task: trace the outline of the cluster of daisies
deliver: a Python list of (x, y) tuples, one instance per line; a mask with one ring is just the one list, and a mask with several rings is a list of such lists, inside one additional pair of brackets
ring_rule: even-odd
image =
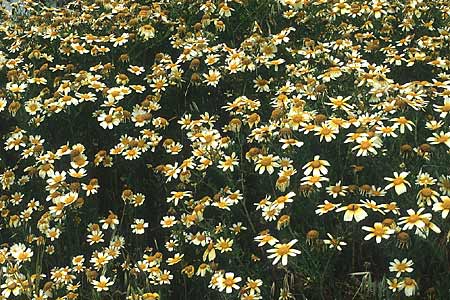
[[(440, 248), (450, 241), (450, 227), (447, 220), (450, 210), (450, 59), (448, 49), (450, 38), (450, 4), (444, 0), (366, 1), (278, 0), (260, 4), (251, 0), (153, 1), (148, 5), (126, 0), (73, 1), (62, 7), (47, 7), (38, 1), (22, 0), (3, 10), (0, 31), (0, 128), (2, 147), (0, 154), (0, 231), (5, 243), (0, 246), (0, 299), (100, 299), (107, 296), (131, 300), (147, 300), (171, 297), (181, 298), (180, 287), (189, 284), (211, 299), (219, 295), (247, 300), (275, 298), (282, 300), (317, 292), (325, 294), (350, 278), (346, 275), (363, 270), (366, 263), (355, 258), (360, 248), (366, 260), (374, 250), (385, 259), (373, 270), (387, 287), (386, 293), (416, 296), (423, 290), (439, 290), (429, 282), (422, 282), (413, 273), (425, 272), (412, 262), (426, 259), (442, 268), (442, 257), (422, 257), (423, 245)], [(123, 166), (133, 170), (143, 166), (146, 172), (132, 178), (119, 173)], [(351, 266), (337, 265), (335, 257), (353, 258)], [(149, 177), (158, 190), (138, 183)], [(431, 282), (441, 280), (438, 269)], [(334, 278), (327, 287), (325, 279)], [(65, 142), (59, 141), (63, 130)]]

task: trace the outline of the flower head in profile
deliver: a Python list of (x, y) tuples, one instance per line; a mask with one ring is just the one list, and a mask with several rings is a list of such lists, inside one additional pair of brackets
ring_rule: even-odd
[(433, 133), (433, 136), (428, 138), (427, 139), (428, 142), (433, 145), (443, 144), (450, 148), (450, 132), (445, 132), (441, 131), (440, 133)]
[(184, 255), (184, 254), (177, 253), (172, 257), (167, 259), (167, 264), (170, 265), (174, 265), (178, 263), (183, 259)]
[(335, 204), (328, 201), (329, 200), (324, 200), (324, 204), (322, 204), (318, 205), (316, 210), (314, 212), (320, 216), (327, 213), (332, 211), (337, 208), (342, 204), (339, 203)]
[(368, 215), (362, 207), (362, 205), (355, 203), (353, 203), (348, 205), (340, 207), (335, 210), (338, 212), (345, 211), (344, 217), (344, 221), (349, 222), (351, 222), (354, 218), (356, 222), (359, 222), (366, 218)]
[(418, 285), (416, 281), (413, 279), (409, 277), (407, 277), (403, 280), (402, 284), (403, 283), (402, 285), (404, 289), (405, 295), (408, 297), (415, 295), (417, 288), (418, 290)]
[(273, 236), (267, 231), (266, 232), (262, 232), (257, 236), (253, 239), (257, 242), (259, 242), (258, 247), (260, 247), (266, 244), (268, 244), (272, 246), (277, 243), (278, 243), (278, 239), (277, 239)]

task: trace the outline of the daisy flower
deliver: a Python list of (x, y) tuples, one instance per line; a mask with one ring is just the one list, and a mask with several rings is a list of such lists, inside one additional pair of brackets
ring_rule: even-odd
[(103, 232), (99, 230), (93, 230), (87, 237), (87, 242), (91, 245), (98, 243), (100, 243), (104, 242), (103, 236), (104, 236)]
[(97, 120), (100, 122), (100, 126), (105, 129), (113, 129), (113, 127), (119, 125), (120, 123), (120, 119), (114, 109), (109, 109), (111, 110), (107, 113), (102, 113), (98, 116)]
[(323, 240), (324, 244), (329, 245), (329, 247), (330, 249), (335, 248), (339, 251), (342, 251), (342, 247), (340, 246), (345, 246), (348, 244), (345, 242), (341, 240), (343, 239), (339, 238), (335, 238), (329, 233), (327, 233), (328, 239)]
[(173, 279), (173, 275), (168, 270), (164, 270), (164, 271), (160, 273), (158, 279), (158, 283), (161, 285), (166, 284), (170, 284), (170, 280), (172, 280)]
[(434, 232), (438, 234), (441, 233), (441, 229), (435, 224), (432, 221), (431, 223), (431, 219), (424, 218), (422, 219), (425, 224), (425, 226), (421, 228), (416, 228), (415, 234), (425, 239), (427, 238), (430, 232), (430, 229)]
[(109, 290), (109, 286), (111, 286), (115, 283), (113, 281), (109, 281), (111, 280), (103, 275), (102, 275), (98, 281), (97, 280), (93, 280), (92, 283), (97, 292), (107, 291)]
[(366, 137), (360, 137), (355, 141), (359, 144), (352, 148), (352, 151), (358, 150), (356, 156), (368, 156), (371, 152), (374, 156), (378, 153), (376, 149), (382, 147), (382, 143), (380, 138), (375, 136), (369, 139)]
[(325, 160), (321, 160), (319, 155), (315, 155), (313, 160), (309, 162), (302, 167), (303, 170), (304, 168), (304, 175), (307, 176), (311, 174), (314, 176), (326, 175), (328, 173), (328, 169), (327, 168), (325, 168), (330, 166), (329, 162)]
[(145, 232), (145, 228), (148, 228), (148, 223), (144, 222), (144, 219), (135, 219), (133, 224), (131, 224), (132, 232), (136, 234), (142, 234)]
[(353, 203), (336, 209), (337, 212), (345, 211), (344, 217), (344, 221), (349, 222), (351, 222), (354, 218), (356, 222), (359, 222), (366, 218), (368, 215), (360, 205), (356, 203)]
[(396, 127), (397, 125), (400, 129), (400, 133), (404, 134), (405, 133), (405, 129), (407, 129), (410, 131), (414, 130), (413, 129), (413, 125), (414, 127), (415, 125), (413, 121), (409, 120), (403, 116), (397, 118), (393, 118), (389, 121), (393, 121)]
[(164, 228), (169, 228), (174, 226), (177, 222), (174, 216), (164, 216), (160, 223), (163, 229)]
[(224, 289), (227, 294), (234, 292), (233, 291), (233, 289), (237, 289), (236, 290), (240, 288), (237, 284), (238, 283), (242, 280), (241, 277), (235, 277), (234, 273), (230, 272), (226, 272), (223, 276), (219, 277), (218, 284), (219, 291), (222, 292)]
[(407, 212), (409, 216), (407, 216), (399, 218), (400, 222), (398, 224), (400, 225), (404, 225), (402, 229), (405, 230), (411, 229), (415, 227), (420, 228), (418, 229), (425, 227), (425, 223), (423, 219), (426, 219), (430, 220), (432, 216), (430, 213), (421, 214), (425, 209), (426, 208), (421, 208), (416, 212), (412, 209), (408, 209)]
[(332, 109), (333, 111), (341, 109), (339, 110), (342, 110), (347, 111), (352, 109), (353, 107), (352, 105), (347, 102), (348, 101), (351, 99), (351, 96), (348, 96), (344, 98), (342, 96), (338, 96), (336, 97), (329, 97), (330, 102), (325, 103), (325, 105), (333, 106), (332, 107)]
[(221, 237), (216, 241), (215, 248), (218, 250), (222, 253), (232, 251), (233, 240), (229, 238), (225, 239), (222, 237)]
[(254, 280), (250, 278), (247, 278), (246, 287), (251, 292), (260, 293), (261, 291), (259, 287), (260, 287), (263, 285), (263, 281), (260, 279), (256, 279)]
[(304, 186), (302, 185), (314, 186), (318, 188), (322, 188), (322, 181), (328, 181), (330, 180), (326, 177), (320, 176), (321, 175), (316, 176), (314, 175), (312, 176), (306, 176), (300, 179), (302, 180), (301, 185)]
[(4, 282), (0, 287), (2, 290), (1, 295), (7, 299), (8, 299), (11, 294), (15, 296), (16, 296), (20, 295), (23, 289), (21, 285), (17, 280), (12, 277), (6, 277), (5, 281)]
[(382, 205), (378, 205), (375, 201), (371, 200), (360, 200), (360, 201), (366, 208), (370, 209), (375, 212), (378, 212), (384, 215), (385, 214), (382, 209)]
[(196, 275), (201, 277), (205, 277), (206, 275), (207, 270), (208, 272), (212, 270), (211, 269), (209, 265), (205, 263), (201, 263), (203, 264), (200, 264), (197, 270)]
[(394, 261), (390, 263), (389, 271), (392, 272), (396, 272), (396, 277), (400, 277), (403, 273), (409, 273), (413, 272), (414, 269), (412, 268), (413, 264), (414, 264), (412, 260), (407, 260), (409, 259), (405, 258), (401, 261), (398, 259), (394, 259)]
[(393, 137), (395, 138), (399, 136), (395, 133), (395, 131), (398, 127), (397, 123), (392, 126), (378, 126), (374, 129), (376, 129), (376, 132), (374, 133), (382, 135), (384, 137)]
[(450, 99), (444, 99), (444, 101), (443, 105), (441, 105), (433, 104), (434, 110), (435, 111), (440, 113), (440, 118), (444, 119), (448, 114), (450, 111)]
[(293, 199), (292, 198), (296, 196), (296, 193), (294, 192), (289, 192), (288, 194), (281, 196), (278, 197), (274, 200), (273, 205), (276, 205), (279, 210), (280, 208), (280, 210), (284, 208), (285, 203), (292, 203), (293, 201)]
[(397, 290), (401, 291), (404, 287), (404, 285), (402, 281), (400, 283), (397, 278), (393, 278), (395, 279), (386, 279), (388, 285), (388, 289), (392, 291), (394, 294)]
[(335, 127), (328, 126), (324, 123), (320, 126), (315, 127), (314, 131), (316, 131), (314, 135), (319, 136), (320, 136), (320, 142), (322, 142), (324, 138), (326, 142), (330, 142), (337, 137), (335, 135), (339, 133), (339, 129)]
[(439, 181), (438, 183), (439, 189), (442, 194), (450, 196), (450, 177), (448, 174), (447, 176), (443, 175), (439, 177)]
[(409, 174), (409, 172), (402, 172), (399, 174), (396, 172), (394, 172), (394, 177), (392, 178), (388, 177), (384, 177), (384, 179), (391, 182), (385, 188), (385, 190), (390, 190), (393, 186), (397, 195), (400, 195), (406, 192), (406, 186), (411, 186), (411, 184), (407, 181), (405, 179)]
[(221, 75), (219, 71), (215, 70), (209, 70), (208, 74), (203, 74), (203, 75), (205, 79), (203, 82), (210, 86), (216, 87), (218, 84), (221, 77)]
[(432, 209), (434, 210), (432, 211), (442, 211), (442, 217), (443, 219), (447, 218), (448, 215), (450, 211), (450, 197), (446, 196), (441, 196), (441, 201), (434, 204)]
[(267, 232), (266, 233), (262, 233), (254, 238), (255, 242), (259, 242), (258, 247), (261, 247), (265, 245), (266, 244), (268, 244), (272, 246), (278, 243), (278, 239), (277, 239), (271, 235)]
[(5, 108), (7, 104), (7, 100), (4, 98), (0, 98), (0, 112), (2, 112)]
[(113, 45), (114, 47), (121, 46), (128, 42), (129, 35), (128, 33), (124, 33), (120, 36), (116, 37), (111, 37), (110, 41), (114, 43)]
[(131, 73), (136, 74), (134, 75), (139, 75), (145, 72), (145, 71), (144, 67), (138, 66), (130, 65), (128, 69), (127, 70)]
[(384, 211), (386, 213), (391, 212), (396, 215), (400, 215), (399, 207), (398, 207), (396, 202), (391, 202), (383, 205)]
[(28, 261), (30, 261), (32, 256), (33, 256), (33, 251), (29, 248), (27, 248), (24, 244), (18, 243), (20, 244), (15, 244), (11, 246), (10, 250), (11, 256), (15, 259), (20, 263)]
[(73, 203), (78, 199), (78, 193), (74, 192), (70, 192), (66, 194), (61, 196), (61, 202), (66, 206), (68, 206)]
[(291, 138), (287, 139), (281, 138), (280, 141), (283, 144), (281, 148), (284, 150), (290, 147), (294, 147), (294, 146), (299, 148), (303, 146), (304, 144), (304, 143), (295, 139)]
[(14, 93), (21, 93), (25, 92), (25, 88), (26, 89), (28, 85), (24, 83), (22, 83), (19, 85), (15, 83), (8, 82), (6, 85), (6, 89)]
[(282, 265), (287, 265), (288, 257), (289, 256), (296, 256), (301, 253), (301, 251), (296, 249), (291, 248), (299, 240), (295, 239), (288, 243), (284, 243), (284, 244), (281, 243), (275, 244), (273, 249), (270, 249), (266, 251), (269, 253), (273, 253), (268, 256), (269, 259), (275, 258), (274, 259), (272, 264), (275, 265), (281, 258)]
[(363, 226), (362, 229), (366, 231), (371, 232), (365, 236), (364, 240), (369, 240), (375, 237), (377, 243), (380, 243), (383, 238), (385, 239), (389, 239), (390, 235), (395, 233), (395, 231), (379, 222), (375, 222), (373, 227)]
[(417, 282), (413, 279), (409, 277), (407, 277), (403, 280), (403, 284), (402, 285), (406, 296), (409, 297), (415, 295), (416, 291), (418, 288)]
[(318, 208), (314, 212), (320, 216), (329, 212), (332, 211), (337, 208), (341, 205), (340, 203), (336, 204), (332, 203), (325, 199), (324, 204), (322, 204), (318, 205)]
[(425, 172), (420, 172), (417, 176), (416, 182), (415, 183), (420, 186), (425, 186), (425, 187), (429, 185), (434, 185), (437, 181), (436, 179), (432, 177), (429, 173)]
[(343, 186), (341, 183), (341, 181), (338, 181), (335, 185), (331, 186), (328, 186), (326, 189), (327, 193), (334, 198), (336, 198), (339, 196), (346, 196), (348, 188), (348, 186)]
[(450, 132), (446, 132), (442, 131), (439, 133), (433, 133), (433, 136), (428, 138), (427, 139), (428, 142), (430, 142), (430, 144), (444, 144), (448, 147), (450, 148)]
[(432, 120), (427, 122), (426, 121), (425, 127), (430, 130), (437, 130), (441, 128), (445, 124), (441, 121)]
[(262, 210), (262, 215), (265, 220), (269, 222), (275, 220), (280, 213), (281, 212), (277, 205), (275, 205), (271, 203), (272, 204), (263, 207)]
[(168, 258), (167, 261), (168, 265), (174, 265), (180, 262), (184, 256), (184, 254), (176, 253), (173, 258)]
[(271, 155), (273, 154), (265, 155), (259, 154), (258, 159), (256, 163), (255, 170), (257, 172), (259, 172), (259, 174), (263, 174), (266, 170), (269, 174), (271, 174), (276, 170), (273, 168), (276, 168), (280, 166), (278, 162), (280, 158), (277, 156)]
[(232, 172), (234, 171), (234, 166), (238, 166), (239, 164), (239, 162), (237, 158), (235, 153), (234, 152), (230, 155), (232, 156), (225, 155), (223, 158), (223, 160), (220, 160), (219, 163), (218, 168), (222, 169), (225, 173), (228, 169), (229, 170)]
[(418, 202), (417, 202), (419, 206), (424, 206), (425, 202), (428, 206), (432, 205), (432, 203), (438, 202), (439, 193), (436, 191), (428, 187), (424, 187), (418, 191), (416, 198), (418, 199)]
[(172, 191), (171, 194), (171, 196), (167, 198), (167, 202), (169, 203), (174, 202), (174, 205), (177, 206), (179, 201), (184, 199), (185, 198), (191, 198), (192, 196), (192, 192), (190, 191)]

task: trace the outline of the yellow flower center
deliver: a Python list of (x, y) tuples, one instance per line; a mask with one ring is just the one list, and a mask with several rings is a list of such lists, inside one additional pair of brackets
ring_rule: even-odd
[(322, 165), (321, 164), (319, 160), (315, 160), (311, 163), (311, 167), (314, 168), (318, 168)]
[(449, 137), (445, 135), (442, 135), (438, 137), (437, 140), (439, 143), (446, 143), (449, 139)]
[(416, 214), (409, 216), (408, 219), (408, 223), (413, 223), (413, 224), (420, 220), (420, 216)]
[(450, 112), (450, 103), (448, 103), (446, 104), (441, 107), (441, 111), (444, 112)]
[(28, 258), (28, 254), (26, 252), (22, 252), (18, 255), (18, 259), (21, 261), (26, 260)]
[(405, 271), (407, 267), (408, 267), (406, 263), (400, 263), (396, 265), (397, 270), (401, 271)]
[(331, 133), (331, 129), (324, 127), (326, 128), (322, 128), (321, 130), (321, 134), (324, 135), (329, 135)]
[(394, 185), (400, 185), (404, 183), (404, 179), (400, 177), (398, 177), (394, 179), (393, 182)]
[(160, 279), (164, 281), (168, 280), (169, 278), (170, 277), (166, 274), (161, 274)]
[(267, 166), (271, 165), (272, 161), (272, 158), (268, 157), (264, 157), (260, 160), (260, 164), (263, 166)]
[(361, 207), (357, 204), (351, 204), (348, 206), (348, 210), (353, 211), (355, 211), (359, 209)]
[(372, 144), (371, 142), (366, 140), (366, 141), (361, 142), (360, 147), (361, 149), (366, 150), (370, 148)]
[(287, 255), (289, 253), (290, 247), (288, 244), (285, 244), (283, 245), (278, 248), (276, 253), (280, 256)]
[(374, 235), (377, 236), (383, 236), (385, 234), (385, 230), (384, 227), (376, 227), (373, 232)]
[(425, 197), (429, 197), (431, 196), (433, 191), (429, 188), (425, 188), (420, 191), (421, 195)]
[(223, 283), (224, 283), (224, 285), (228, 287), (232, 287), (234, 284), (234, 279), (232, 278), (226, 278)]
[(445, 210), (450, 210), (450, 197), (449, 199), (445, 199), (442, 204), (442, 208)]

